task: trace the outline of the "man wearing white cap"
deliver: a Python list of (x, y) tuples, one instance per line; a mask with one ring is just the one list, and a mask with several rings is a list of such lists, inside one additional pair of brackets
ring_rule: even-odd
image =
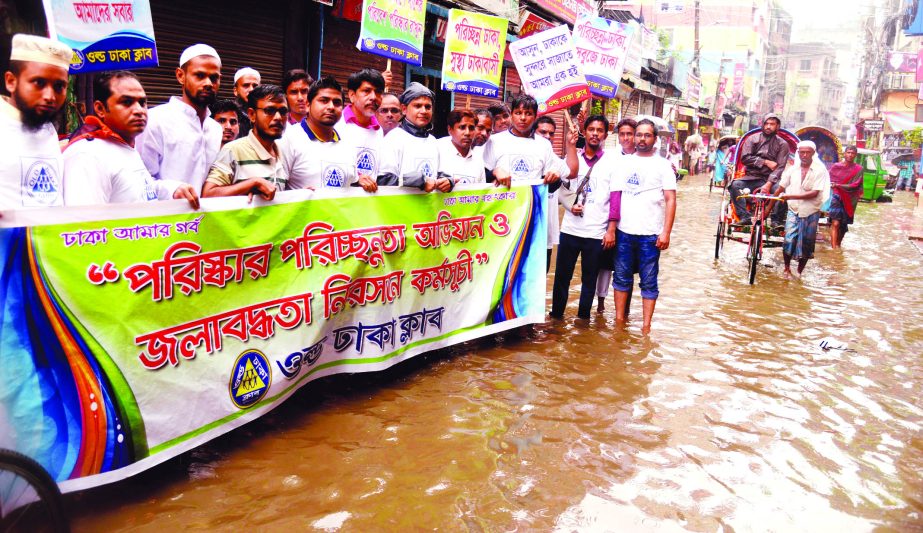
[[(243, 67), (236, 72), (234, 76), (234, 84), (233, 91), (237, 99), (239, 107), (244, 110), (248, 109), (248, 97), (250, 92), (261, 83), (261, 76), (258, 71), (250, 67)], [(239, 138), (247, 137), (252, 127), (252, 124), (245, 111), (239, 125)]]
[(18, 34), (13, 36), (9, 70), (4, 75), (5, 86), (10, 96), (0, 98), (0, 169), (0, 210), (62, 205), (63, 165), (55, 128), (51, 123), (65, 102), (68, 79), (68, 70), (73, 51), (65, 45), (50, 39), (30, 35)]
[(210, 117), (209, 105), (216, 100), (221, 78), (221, 61), (215, 49), (205, 44), (197, 44), (185, 49), (180, 58), (180, 67), (176, 69), (176, 78), (183, 91), (181, 96), (174, 96), (166, 103), (149, 110), (147, 129), (136, 139), (136, 147), (146, 167), (154, 178), (180, 181), (190, 184), (196, 191), (200, 191), (210, 168), (221, 146), (222, 127)]
[(830, 190), (829, 172), (819, 158), (815, 158), (816, 146), (812, 141), (802, 141), (798, 143), (796, 152), (800, 160), (800, 165), (787, 166), (780, 179), (779, 186), (783, 192), (779, 195), (787, 201), (788, 211), (785, 226), (785, 240), (783, 248), (784, 274), (786, 279), (792, 279), (790, 264), (793, 257), (798, 261), (797, 269), (799, 276), (803, 272), (808, 260), (813, 257), (821, 208), (829, 196)]

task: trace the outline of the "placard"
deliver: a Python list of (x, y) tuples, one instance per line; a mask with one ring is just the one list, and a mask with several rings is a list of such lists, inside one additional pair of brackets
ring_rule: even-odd
[(494, 98), (499, 95), (503, 55), (506, 43), (508, 21), (502, 18), (455, 9), (449, 11), (442, 71), (442, 86), (444, 90), (479, 95)]
[(534, 34), (510, 44), (510, 51), (522, 82), (523, 89), (537, 100), (539, 114), (544, 114), (569, 107), (590, 98), (590, 91), (580, 65), (569, 28), (565, 24), (546, 31)]
[(413, 65), (422, 66), (423, 36), (425, 26), (426, 0), (364, 0), (362, 8), (362, 19), (359, 39), (356, 46), (360, 50)]
[(635, 29), (626, 24), (594, 16), (585, 16), (578, 19), (573, 31), (576, 52), (591, 92), (596, 95), (606, 98), (613, 98), (617, 91), (619, 83), (624, 72), (625, 62)]

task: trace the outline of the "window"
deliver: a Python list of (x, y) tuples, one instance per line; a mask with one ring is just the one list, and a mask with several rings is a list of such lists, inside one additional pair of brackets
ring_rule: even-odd
[(805, 121), (805, 112), (796, 112), (795, 115), (795, 121), (801, 123)]
[(807, 72), (811, 71), (812, 67), (812, 61), (810, 60), (801, 60), (799, 70), (802, 72)]
[(878, 170), (873, 157), (867, 157), (866, 160), (866, 168), (869, 170), (876, 171)]

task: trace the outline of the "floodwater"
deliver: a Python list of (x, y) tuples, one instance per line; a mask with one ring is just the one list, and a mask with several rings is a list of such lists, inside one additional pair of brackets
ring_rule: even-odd
[[(680, 184), (678, 216), (671, 247), (661, 262), (661, 293), (650, 338), (641, 337), (639, 316), (625, 330), (614, 327), (611, 308), (587, 324), (574, 323), (578, 285), (574, 280), (566, 322), (539, 326), (529, 339), (498, 338), (419, 358), (379, 375), (341, 376), (311, 384), (271, 414), (201, 448), (122, 483), (67, 497), (75, 531), (271, 530), (308, 531), (813, 531), (923, 531), (923, 272), (920, 251), (909, 242), (905, 233), (912, 223), (911, 194), (899, 194), (895, 204), (862, 205), (841, 254), (821, 243), (802, 280), (783, 281), (780, 250), (768, 250), (753, 287), (746, 283), (745, 245), (728, 242), (721, 261), (713, 261), (715, 219), (720, 192), (711, 193), (696, 178)], [(847, 349), (821, 349), (823, 339)]]

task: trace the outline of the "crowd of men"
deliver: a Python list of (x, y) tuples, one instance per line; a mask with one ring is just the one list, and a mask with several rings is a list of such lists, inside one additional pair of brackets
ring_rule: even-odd
[[(218, 100), (222, 62), (216, 49), (202, 43), (188, 47), (181, 55), (175, 77), (182, 91), (165, 103), (148, 109), (146, 92), (136, 75), (128, 71), (106, 72), (95, 76), (93, 114), (61, 144), (52, 123), (65, 101), (71, 50), (58, 42), (37, 36), (15, 35), (5, 85), (10, 96), (0, 99), (0, 136), (8, 147), (0, 158), (0, 210), (68, 205), (88, 205), (181, 199), (198, 209), (200, 197), (243, 195), (271, 200), (283, 190), (360, 187), (372, 195), (381, 187), (405, 187), (435, 193), (452, 191), (457, 185), (492, 182), (508, 188), (512, 183), (540, 180), (549, 185), (549, 247), (559, 241), (551, 317), (562, 319), (577, 258), (581, 258), (582, 287), (577, 316), (588, 320), (595, 294), (601, 307), (610, 283), (614, 287), (617, 320), (624, 323), (634, 275), (639, 273), (645, 330), (649, 330), (656, 300), (659, 254), (669, 246), (676, 201), (676, 181), (670, 163), (654, 152), (658, 126), (648, 120), (622, 120), (617, 126), (621, 150), (604, 149), (610, 126), (604, 115), (580, 116), (566, 131), (565, 158), (556, 156), (551, 143), (557, 125), (548, 117), (537, 117), (538, 102), (522, 93), (486, 110), (453, 109), (448, 116), (447, 136), (437, 140), (432, 131), (435, 94), (420, 83), (411, 83), (401, 95), (385, 94), (391, 75), (366, 68), (349, 76), (345, 89), (330, 75), (314, 80), (300, 69), (287, 72), (281, 86), (262, 83), (260, 73), (250, 67), (238, 70), (234, 77), (233, 100)], [(564, 205), (566, 212), (558, 229), (558, 202)], [(586, 146), (576, 148), (581, 129)]]

